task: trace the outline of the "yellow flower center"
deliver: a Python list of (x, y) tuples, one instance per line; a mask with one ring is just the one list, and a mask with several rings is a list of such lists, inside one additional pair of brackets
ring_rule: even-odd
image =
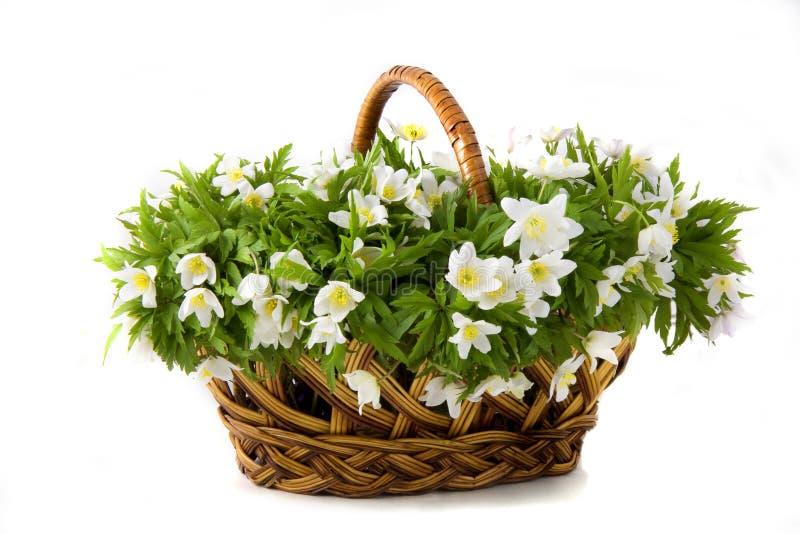
[(200, 374), (199, 372), (201, 378), (208, 378), (212, 377), (212, 375), (208, 369), (204, 367), (202, 369), (201, 367)]
[(242, 169), (238, 167), (237, 168), (226, 171), (226, 175), (231, 183), (237, 183), (243, 178), (244, 174)]
[(678, 230), (676, 225), (672, 223), (669, 223), (664, 225), (665, 227), (670, 233), (672, 237), (672, 243), (675, 244), (679, 241), (679, 235)]
[(628, 282), (632, 281), (634, 278), (640, 274), (643, 268), (641, 263), (637, 263), (633, 265), (626, 268), (626, 271), (624, 276), (624, 280)]
[(133, 276), (133, 281), (135, 286), (138, 290), (143, 291), (149, 287), (150, 283), (150, 279), (148, 275), (144, 273), (138, 273)]
[(402, 136), (411, 141), (415, 141), (423, 139), (427, 136), (427, 131), (425, 127), (421, 125), (413, 124), (408, 124), (401, 127)]
[(533, 262), (529, 267), (529, 272), (533, 278), (535, 282), (541, 282), (549, 273), (547, 267), (543, 264), (539, 262)]
[(389, 185), (385, 185), (383, 188), (382, 192), (382, 196), (387, 199), (389, 200), (393, 200), (395, 198), (396, 192), (395, 188)]
[(572, 162), (569, 158), (564, 157), (563, 159), (562, 157), (562, 163), (564, 167), (568, 167)]
[(636, 156), (631, 159), (631, 164), (634, 170), (641, 173), (645, 168), (647, 164), (646, 159), (640, 156)]
[(576, 381), (576, 377), (574, 373), (570, 371), (565, 371), (563, 375), (558, 384), (560, 388), (566, 388), (575, 383)]
[(723, 292), (727, 291), (730, 289), (731, 285), (730, 281), (726, 278), (719, 278), (715, 281), (715, 285), (717, 289)]
[(465, 340), (470, 341), (474, 340), (479, 335), (479, 331), (474, 325), (469, 325), (464, 328), (463, 332), (463, 336)]
[(546, 228), (546, 223), (543, 217), (539, 216), (532, 216), (526, 221), (525, 228), (526, 233), (529, 238), (535, 238), (542, 234)]
[(479, 279), (478, 274), (474, 268), (470, 267), (463, 267), (458, 271), (457, 280), (460, 286), (469, 288), (474, 287), (478, 283)]
[(372, 223), (374, 220), (374, 216), (372, 213), (369, 209), (369, 208), (364, 207), (357, 210), (358, 214), (362, 216), (366, 219), (368, 223)]
[(267, 314), (271, 314), (276, 308), (278, 303), (277, 299), (271, 299), (266, 302), (265, 307), (265, 311)]
[(258, 194), (254, 192), (247, 195), (244, 200), (244, 204), (250, 207), (255, 208), (259, 208), (263, 207), (264, 203), (264, 199)]
[(203, 293), (198, 293), (200, 294), (195, 295), (190, 299), (190, 303), (192, 307), (196, 309), (200, 308), (204, 308), (207, 306)]
[(195, 275), (199, 275), (205, 273), (207, 270), (207, 266), (203, 260), (200, 256), (196, 256), (189, 261), (188, 267), (191, 273)]
[(337, 306), (342, 307), (348, 304), (351, 300), (349, 294), (346, 289), (340, 287), (336, 287), (333, 291), (330, 298), (333, 303)]
[(494, 291), (488, 292), (488, 295), (492, 297), (499, 297), (503, 295), (506, 289), (507, 283), (506, 285), (505, 281), (498, 278), (501, 284), (499, 288), (498, 289)]
[(422, 191), (419, 189), (417, 189), (412, 197), (416, 200), (420, 202), (424, 202), (425, 199), (424, 198)]
[(431, 208), (438, 206), (442, 204), (442, 194), (435, 193), (428, 196), (428, 203)]
[(676, 204), (673, 204), (670, 213), (673, 218), (677, 218), (681, 216), (683, 213), (683, 209), (682, 211), (681, 207)]

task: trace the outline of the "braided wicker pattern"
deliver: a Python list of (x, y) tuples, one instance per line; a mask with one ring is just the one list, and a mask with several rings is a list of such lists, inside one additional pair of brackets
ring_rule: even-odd
[[(576, 467), (585, 433), (595, 426), (598, 396), (624, 368), (634, 343), (627, 338), (616, 349), (619, 366), (602, 361), (592, 375), (583, 364), (576, 373), (577, 383), (562, 403), (549, 400), (549, 389), (555, 370), (544, 358), (523, 371), (534, 384), (523, 402), (505, 393), (496, 397), (485, 395), (477, 402), (463, 401), (460, 416), (453, 421), (441, 408), (429, 409), (418, 400), (432, 376), (417, 376), (406, 389), (374, 360), (375, 347), (352, 340), (344, 364), (347, 373), (362, 368), (380, 378), (382, 409), (374, 410), (367, 404), (359, 415), (357, 396), (341, 379), (332, 394), (328, 389), (325, 376), (318, 363), (304, 356), (294, 368), (287, 370), (295, 380), (301, 380), (332, 408), (327, 420), (290, 407), (281, 376), (271, 377), (261, 365), (251, 369), (257, 380), (235, 371), (232, 385), (215, 378), (208, 387), (220, 406), (219, 413), (230, 434), (240, 469), (256, 484), (296, 493), (364, 497), (382, 494), (414, 494), (440, 489), (467, 490), (567, 473)], [(371, 146), (384, 104), (403, 82), (416, 88), (434, 108), (452, 143), (463, 176), (480, 203), (493, 202), (477, 138), (467, 118), (454, 98), (438, 79), (422, 68), (397, 66), (384, 73), (372, 87), (360, 111), (352, 143), (353, 149), (363, 153)]]
[[(431, 376), (417, 377), (406, 391), (390, 376), (381, 383), (382, 408), (376, 411), (367, 404), (359, 416), (356, 394), (341, 381), (331, 394), (319, 365), (306, 357), (297, 369), (291, 370), (334, 408), (329, 421), (299, 412), (287, 405), (281, 379), (269, 377), (263, 368), (254, 369), (264, 380), (254, 381), (237, 371), (232, 385), (215, 379), (208, 387), (220, 405), (219, 413), (230, 434), (240, 469), (254, 483), (295, 493), (310, 494), (325, 493), (349, 497), (367, 497), (382, 494), (408, 494), (429, 492), (438, 489), (467, 490), (567, 473), (576, 467), (585, 433), (596, 425), (598, 396), (622, 370), (634, 345), (627, 339), (615, 349), (620, 362), (618, 368), (602, 360), (595, 373), (590, 374), (584, 364), (577, 372), (578, 381), (562, 403), (549, 400), (549, 388), (555, 368), (543, 359), (524, 371), (533, 384), (531, 402), (524, 402), (506, 394), (495, 397), (486, 395), (478, 402), (463, 401), (461, 416), (456, 420), (424, 406), (418, 399)], [(347, 369), (367, 369), (378, 377), (386, 373), (373, 359), (375, 349), (353, 340), (348, 347)]]

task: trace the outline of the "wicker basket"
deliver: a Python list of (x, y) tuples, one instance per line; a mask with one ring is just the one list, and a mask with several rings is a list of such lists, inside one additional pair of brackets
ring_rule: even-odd
[[(419, 400), (431, 376), (410, 377), (405, 388), (396, 377), (389, 376), (381, 383), (382, 409), (374, 411), (368, 404), (359, 416), (357, 397), (343, 382), (331, 393), (318, 363), (304, 356), (296, 368), (284, 368), (279, 376), (271, 377), (260, 364), (251, 369), (261, 380), (255, 381), (236, 371), (232, 384), (215, 379), (208, 386), (220, 406), (219, 413), (230, 434), (240, 469), (256, 484), (296, 493), (364, 497), (386, 494), (416, 494), (440, 489), (467, 490), (567, 473), (576, 468), (585, 433), (596, 425), (598, 396), (623, 370), (634, 344), (626, 338), (615, 350), (619, 360), (618, 367), (602, 361), (592, 375), (584, 365), (577, 372), (577, 383), (563, 402), (549, 401), (549, 389), (555, 368), (543, 358), (523, 371), (534, 385), (522, 401), (506, 394), (495, 397), (486, 395), (478, 402), (463, 401), (461, 414), (456, 420), (426, 407)], [(367, 96), (359, 114), (352, 147), (364, 153), (372, 143), (385, 102), (403, 82), (417, 89), (433, 107), (450, 139), (465, 180), (470, 180), (470, 189), (483, 204), (492, 201), (479, 144), (470, 123), (455, 99), (438, 79), (422, 68), (396, 66), (379, 77)], [(284, 385), (286, 377), (303, 383), (331, 408), (324, 418), (290, 407)], [(350, 341), (345, 364), (347, 372), (365, 368), (377, 377), (387, 373), (373, 358), (375, 350), (371, 345)]]

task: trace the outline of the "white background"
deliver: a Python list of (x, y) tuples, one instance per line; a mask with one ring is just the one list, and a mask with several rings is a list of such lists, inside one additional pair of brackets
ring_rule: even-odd
[[(263, 531), (267, 532), (462, 531), (601, 532), (800, 531), (798, 436), (798, 232), (800, 5), (797, 1), (523, 2), (282, 2), (281, 6), (252, 2), (0, 2), (0, 147), (4, 193), (0, 210), (2, 303), (0, 532)], [(123, 239), (113, 216), (134, 201), (142, 185), (163, 192), (171, 180), (157, 172), (183, 161), (199, 168), (225, 150), (256, 159), (290, 140), (297, 143), (299, 158), (348, 139), (362, 98), (377, 75), (395, 63), (425, 66), (453, 90), (482, 138), (518, 124), (540, 127), (580, 123), (590, 135), (612, 136), (681, 153), (684, 179), (702, 182), (701, 195), (726, 197), (761, 209), (741, 218), (743, 249), (755, 272), (747, 282), (759, 296), (748, 303), (754, 319), (734, 337), (712, 346), (697, 338), (672, 357), (661, 356), (654, 333), (643, 334), (626, 373), (602, 398), (599, 426), (587, 436), (582, 464), (572, 475), (482, 491), (360, 501), (290, 495), (253, 486), (235, 468), (233, 452), (208, 392), (188, 378), (115, 348), (104, 368), (99, 364), (112, 306), (108, 272), (93, 262), (101, 241), (113, 245)], [(444, 138), (424, 101), (411, 90), (399, 92), (386, 110), (392, 118), (425, 122), (434, 134), (428, 143), (444, 145)]]

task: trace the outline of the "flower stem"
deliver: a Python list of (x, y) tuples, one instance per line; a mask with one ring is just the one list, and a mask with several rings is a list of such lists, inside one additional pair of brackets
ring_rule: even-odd
[(396, 361), (392, 368), (384, 374), (384, 375), (377, 379), (378, 384), (379, 383), (388, 377), (391, 376), (400, 364), (400, 360)]
[(255, 255), (251, 249), (249, 252), (252, 259), (254, 263), (255, 273), (257, 276), (259, 273), (259, 268), (257, 259)]

